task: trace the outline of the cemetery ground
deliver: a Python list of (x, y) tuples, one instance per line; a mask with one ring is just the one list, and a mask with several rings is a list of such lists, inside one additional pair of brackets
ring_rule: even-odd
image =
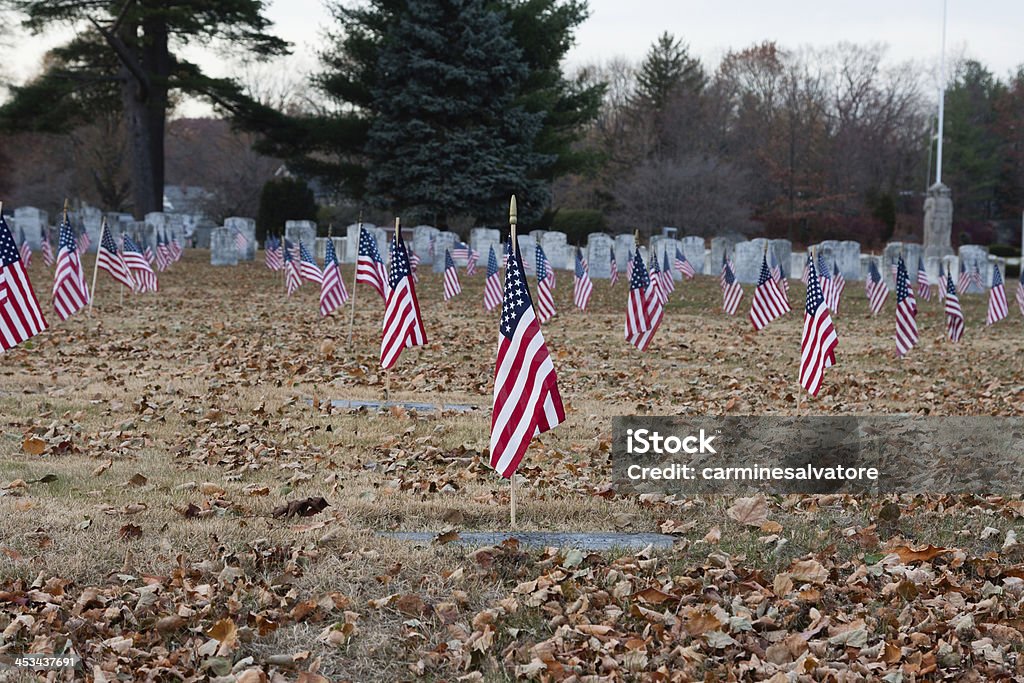
[[(622, 341), (625, 282), (597, 281), (589, 312), (571, 308), (572, 273), (559, 270), (555, 297), (560, 315), (545, 328), (569, 421), (533, 443), (520, 469), (519, 525), (521, 529), (663, 532), (678, 539), (671, 550), (589, 552), (504, 545), (473, 549), (451, 541), (459, 531), (507, 529), (509, 485), (486, 466), (497, 315), (481, 308), (483, 276), (463, 277), (463, 295), (443, 303), (440, 277), (424, 266), (418, 292), (430, 346), (404, 352), (391, 378), (393, 399), (478, 406), (469, 413), (331, 409), (331, 399), (381, 399), (385, 383), (377, 359), (382, 301), (363, 285), (357, 291), (354, 343), (348, 348), (348, 312), (321, 320), (311, 284), (287, 299), (281, 278), (257, 263), (213, 269), (205, 252), (192, 252), (160, 277), (160, 295), (123, 299), (109, 279), (101, 279), (95, 312), (62, 323), (50, 315), (51, 331), (0, 358), (0, 653), (65, 651), (68, 639), (86, 663), (79, 677), (91, 680), (289, 680), (567, 680), (1003, 680), (1024, 674), (1024, 504), (1019, 497), (919, 496), (860, 498), (837, 496), (645, 499), (617, 495), (610, 485), (611, 416), (632, 414), (795, 415), (803, 286), (792, 280), (793, 313), (756, 335), (747, 321), (751, 286), (735, 319), (721, 314), (717, 277), (679, 284), (651, 350), (641, 355)], [(922, 343), (903, 361), (893, 356), (893, 296), (877, 320), (869, 317), (861, 283), (850, 282), (836, 323), (840, 346), (819, 398), (802, 401), (802, 414), (1024, 415), (1023, 323), (1017, 311), (990, 330), (983, 329), (986, 296), (964, 296), (968, 328), (959, 347), (946, 343), (940, 302), (921, 302)], [(436, 543), (416, 545), (380, 537), (385, 530), (435, 531)], [(50, 274), (37, 261), (30, 270), (39, 295), (45, 296)]]

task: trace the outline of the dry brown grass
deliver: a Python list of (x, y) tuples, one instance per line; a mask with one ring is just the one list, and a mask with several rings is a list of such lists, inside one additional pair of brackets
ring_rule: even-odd
[[(256, 658), (311, 649), (331, 679), (381, 680), (409, 676), (408, 664), (448, 636), (436, 615), (412, 629), (395, 609), (368, 609), (366, 602), (394, 593), (419, 593), (428, 604), (456, 600), (466, 619), (508, 593), (508, 587), (474, 575), (464, 547), (413, 547), (378, 537), (378, 530), (503, 529), (507, 523), (507, 485), (479, 462), (487, 445), (495, 318), (480, 307), (482, 277), (465, 281), (463, 296), (445, 305), (437, 275), (423, 274), (420, 297), (430, 346), (404, 354), (392, 378), (394, 398), (480, 406), (466, 415), (330, 411), (325, 404), (331, 398), (380, 399), (385, 381), (376, 364), (380, 300), (360, 286), (353, 347), (347, 348), (348, 314), (320, 321), (309, 283), (287, 301), (278, 278), (256, 264), (214, 270), (195, 252), (162, 276), (160, 296), (130, 299), (120, 308), (116, 291), (102, 278), (96, 313), (53, 325), (37, 342), (0, 357), (0, 482), (30, 482), (0, 498), (0, 576), (5, 584), (42, 575), (66, 577), (82, 588), (166, 575), (182, 564), (218, 563), (261, 546), (304, 547), (316, 555), (293, 588), (297, 600), (334, 591), (346, 594), (360, 613), (359, 635), (342, 648), (317, 641), (325, 623), (294, 623), (241, 646)], [(697, 523), (665, 561), (681, 570), (701, 563), (714, 548), (701, 539), (715, 525), (723, 532), (718, 549), (771, 573), (803, 555), (824, 550), (851, 557), (864, 549), (843, 539), (843, 531), (876, 522), (870, 501), (833, 500), (810, 514), (782, 499), (772, 502), (786, 543), (765, 543), (759, 530), (740, 527), (724, 515), (728, 500), (694, 500), (674, 508), (594, 495), (610, 476), (601, 443), (610, 437), (610, 417), (623, 414), (793, 414), (797, 409), (796, 360), (802, 316), (795, 314), (755, 335), (744, 318), (730, 319), (717, 311), (717, 283), (710, 277), (681, 285), (651, 351), (640, 355), (621, 341), (623, 286), (597, 282), (591, 310), (584, 315), (570, 308), (571, 276), (563, 273), (555, 296), (561, 315), (545, 329), (570, 419), (534, 446), (524, 462), (520, 521), (528, 529), (654, 531), (665, 517)], [(838, 366), (828, 374), (822, 396), (801, 406), (804, 413), (1024, 414), (1024, 369), (1019, 359), (1020, 316), (983, 331), (984, 298), (966, 296), (968, 327), (963, 343), (952, 350), (943, 339), (939, 304), (921, 304), (922, 344), (902, 361), (894, 359), (890, 317), (869, 318), (859, 283), (850, 283), (838, 322)], [(886, 530), (892, 538), (991, 552), (1018, 521), (983, 506), (966, 506), (950, 516), (922, 508)], [(313, 520), (275, 520), (270, 512), (286, 500), (324, 494), (332, 507)], [(69, 436), (72, 449), (31, 456), (21, 444), (32, 433), (55, 443)], [(212, 502), (219, 511), (204, 519), (186, 518), (179, 510)], [(47, 288), (41, 264), (31, 271), (39, 292)], [(122, 540), (121, 529), (137, 524), (142, 536)], [(997, 527), (1000, 535), (979, 540), (985, 526)], [(203, 482), (222, 488), (224, 493), (203, 493)], [(463, 567), (464, 578), (443, 578)], [(54, 473), (52, 483), (30, 483)], [(247, 495), (265, 485), (267, 495)]]

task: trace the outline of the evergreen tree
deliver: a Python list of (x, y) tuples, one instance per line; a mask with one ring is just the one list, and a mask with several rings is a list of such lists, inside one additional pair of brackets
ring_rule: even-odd
[(365, 147), (369, 168), (367, 188), (371, 202), (382, 207), (392, 206), (415, 220), (429, 220), (445, 226), (448, 214), (465, 214), (498, 219), (510, 192), (517, 191), (535, 203), (546, 202), (545, 187), (528, 179), (528, 173), (546, 160), (531, 149), (542, 124), (543, 114), (529, 113), (514, 103), (515, 93), (529, 74), (520, 49), (509, 39), (504, 16), (486, 8), (484, 0), (417, 0), (411, 4), (384, 38), (375, 84), (371, 91), (374, 112)]
[[(572, 44), (572, 31), (587, 15), (586, 2), (571, 0), (371, 0), (359, 3), (338, 1), (330, 5), (337, 27), (321, 57), (324, 68), (313, 83), (334, 106), (326, 115), (287, 117), (261, 107), (238, 111), (237, 122), (266, 136), (260, 150), (288, 160), (289, 167), (305, 175), (318, 177), (347, 196), (413, 209), (432, 219), (442, 219), (449, 212), (471, 211), (481, 219), (501, 210), (498, 198), (514, 190), (522, 196), (521, 212), (525, 221), (539, 217), (547, 200), (546, 184), (558, 176), (587, 167), (596, 155), (573, 149), (584, 125), (597, 115), (604, 85), (571, 81), (562, 74), (560, 62)], [(404, 143), (406, 159), (388, 159), (388, 144)], [(376, 167), (387, 161), (388, 172)]]
[(258, 240), (264, 240), (268, 234), (282, 234), (286, 220), (317, 220), (318, 208), (312, 191), (303, 179), (284, 177), (268, 181), (264, 186), (260, 196), (256, 227), (256, 236)]
[(666, 31), (656, 41), (649, 50), (638, 71), (636, 95), (639, 104), (649, 106), (660, 111), (675, 93), (682, 89), (696, 92), (702, 89), (706, 81), (706, 76), (700, 60), (690, 56), (686, 45)]
[(234, 80), (210, 78), (196, 65), (181, 59), (175, 51), (187, 45), (223, 42), (239, 53), (250, 52), (258, 58), (287, 53), (288, 44), (266, 32), (271, 22), (263, 16), (263, 0), (220, 0), (213, 2), (179, 0), (0, 0), (0, 10), (9, 9), (20, 14), (27, 29), (39, 33), (55, 25), (70, 25), (78, 29), (75, 37), (49, 54), (44, 73), (26, 86), (13, 89), (13, 99), (0, 109), (0, 126), (10, 130), (32, 130), (62, 133), (92, 119), (97, 112), (121, 111), (128, 130), (135, 214), (139, 217), (150, 211), (162, 211), (164, 179), (164, 136), (167, 113), (173, 98), (183, 95), (197, 96), (232, 109), (252, 106)]

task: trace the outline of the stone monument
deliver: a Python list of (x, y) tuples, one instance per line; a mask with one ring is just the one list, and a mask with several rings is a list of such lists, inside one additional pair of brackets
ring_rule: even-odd
[(953, 208), (950, 189), (942, 183), (937, 183), (928, 189), (924, 205), (924, 216), (923, 245), (925, 258), (941, 258), (954, 253), (951, 244), (951, 239)]
[(232, 266), (237, 265), (238, 259), (237, 253), (232, 230), (225, 227), (221, 227), (211, 230), (211, 265), (218, 266), (228, 265)]

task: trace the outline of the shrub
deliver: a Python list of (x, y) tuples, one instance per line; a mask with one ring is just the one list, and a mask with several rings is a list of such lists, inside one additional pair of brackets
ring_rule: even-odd
[(260, 196), (259, 211), (257, 218), (256, 235), (258, 240), (263, 241), (268, 233), (273, 234), (283, 234), (285, 220), (307, 220), (316, 221), (318, 217), (318, 210), (313, 193), (304, 180), (285, 177), (268, 181), (264, 186)]
[(550, 230), (564, 232), (567, 236), (568, 244), (585, 244), (590, 233), (607, 232), (608, 228), (604, 214), (600, 211), (588, 209), (560, 209), (553, 213)]

